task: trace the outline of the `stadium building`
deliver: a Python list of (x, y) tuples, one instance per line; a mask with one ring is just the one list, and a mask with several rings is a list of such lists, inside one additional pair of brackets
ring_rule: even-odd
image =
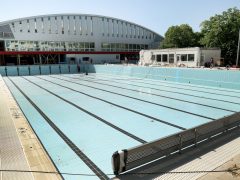
[(112, 63), (118, 63), (122, 60), (135, 60), (139, 59), (139, 51), (143, 49), (157, 48), (163, 37), (156, 33), (142, 26), (126, 21), (114, 18), (103, 16), (83, 14), (57, 14), (55, 15), (47, 15), (23, 18), (8, 21), (0, 23), (0, 65), (13, 65), (36, 64), (74, 63), (81, 63), (85, 61), (96, 63), (103, 63), (107, 62)]

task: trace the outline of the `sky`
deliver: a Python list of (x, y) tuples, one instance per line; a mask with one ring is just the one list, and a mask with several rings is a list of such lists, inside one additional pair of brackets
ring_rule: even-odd
[(200, 31), (200, 23), (208, 19), (216, 14), (220, 14), (224, 11), (230, 8), (236, 7), (240, 10), (240, 0), (37, 0), (6, 0), (8, 1), (1, 1), (0, 22), (13, 19), (31, 16), (50, 14), (72, 13), (83, 14), (92, 14), (108, 16), (130, 21), (148, 28), (158, 33), (163, 36), (170, 26), (184, 24), (188, 24), (192, 27), (194, 31)]

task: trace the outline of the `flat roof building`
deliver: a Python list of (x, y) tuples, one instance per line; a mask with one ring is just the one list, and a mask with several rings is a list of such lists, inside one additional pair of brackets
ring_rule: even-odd
[(175, 48), (163, 49), (145, 50), (141, 50), (140, 53), (140, 59), (139, 64), (144, 65), (154, 65), (167, 66), (171, 66), (178, 67), (176, 66), (196, 67), (203, 66), (206, 64), (205, 63), (209, 62), (212, 57), (214, 62), (214, 65), (221, 65), (221, 49), (217, 48), (205, 48), (193, 47), (191, 48)]
[(139, 51), (143, 49), (157, 48), (163, 37), (156, 33), (142, 26), (126, 21), (110, 17), (85, 14), (56, 14), (52, 15), (47, 15), (30, 17), (12, 20), (0, 23), (0, 65), (12, 65), (27, 64), (62, 63), (70, 62), (81, 63), (82, 61), (91, 59), (95, 63), (111, 62), (116, 63), (126, 58), (131, 59), (138, 59)]

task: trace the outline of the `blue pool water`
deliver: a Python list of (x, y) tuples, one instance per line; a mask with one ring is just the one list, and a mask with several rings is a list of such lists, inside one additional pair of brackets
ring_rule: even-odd
[[(81, 74), (72, 74), (58, 75), (53, 72), (58, 70), (56, 66), (49, 76), (48, 68), (43, 69), (45, 75), (29, 76), (22, 76), (2, 77), (5, 81), (34, 130), (60, 172), (87, 174), (96, 174), (83, 159), (77, 155), (45, 118), (47, 117), (85, 156), (109, 178), (113, 177), (111, 163), (111, 157), (114, 152), (118, 150), (126, 149), (159, 139), (179, 132), (235, 113), (240, 111), (240, 90), (180, 83), (172, 81), (156, 80), (152, 79), (118, 75), (116, 72), (111, 74), (100, 72), (87, 75)], [(76, 179), (76, 176), (64, 175), (62, 176), (67, 179)], [(88, 176), (83, 179), (98, 179), (98, 176)], [(28, 69), (21, 69), (22, 75), (26, 75)], [(129, 73), (129, 69), (124, 69), (124, 72)], [(31, 104), (30, 101), (36, 105)], [(46, 115), (41, 114), (40, 111)]]

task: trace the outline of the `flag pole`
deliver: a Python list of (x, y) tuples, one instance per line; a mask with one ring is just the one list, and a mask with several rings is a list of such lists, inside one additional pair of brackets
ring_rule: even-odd
[(239, 61), (239, 50), (240, 46), (239, 48), (240, 44), (240, 28), (239, 30), (239, 35), (238, 44), (237, 53), (236, 66), (237, 68)]

